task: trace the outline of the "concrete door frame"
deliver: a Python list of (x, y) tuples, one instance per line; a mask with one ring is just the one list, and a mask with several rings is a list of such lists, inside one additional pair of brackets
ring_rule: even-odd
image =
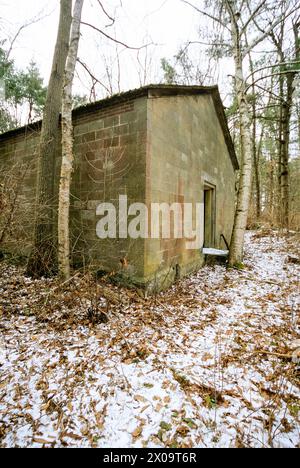
[(210, 183), (204, 180), (204, 192), (203, 196), (204, 204), (204, 247), (208, 247), (211, 248), (215, 247), (216, 225), (216, 185)]

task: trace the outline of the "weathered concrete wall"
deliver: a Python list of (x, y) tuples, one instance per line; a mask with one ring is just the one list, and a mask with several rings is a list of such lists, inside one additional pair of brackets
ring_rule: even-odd
[[(146, 196), (147, 202), (188, 203), (203, 202), (205, 182), (216, 186), (216, 202), (215, 247), (224, 249), (225, 245), (220, 237), (222, 233), (230, 242), (234, 213), (235, 193), (235, 174), (211, 95), (198, 96), (156, 97), (148, 99), (148, 141), (147, 164), (147, 181)], [(184, 240), (173, 239), (169, 240), (162, 239), (147, 241), (145, 252), (145, 277), (151, 289), (166, 287), (173, 281), (176, 276), (176, 264), (181, 268), (177, 272), (183, 275), (197, 268), (203, 264), (203, 257), (200, 250), (186, 250), (186, 244)]]
[[(76, 111), (74, 115), (75, 163), (71, 192), (71, 225), (72, 257), (75, 266), (90, 265), (96, 269), (112, 272), (123, 272), (120, 260), (126, 258), (126, 275), (134, 282), (152, 291), (169, 286), (176, 276), (181, 276), (203, 265), (203, 257), (200, 250), (187, 250), (185, 239), (99, 239), (96, 234), (96, 225), (100, 218), (96, 214), (96, 208), (101, 203), (112, 203), (118, 208), (119, 195), (127, 195), (129, 204), (136, 202), (147, 204), (150, 209), (150, 203), (192, 203), (203, 202), (205, 183), (216, 187), (216, 216), (214, 246), (224, 248), (221, 233), (230, 241), (234, 210), (235, 174), (211, 94), (166, 96), (155, 97), (155, 93), (150, 92), (149, 96), (133, 97), (88, 107)], [(13, 232), (13, 240), (6, 243), (6, 248), (27, 254), (32, 242), (34, 215), (39, 132), (38, 126), (33, 129), (0, 136), (0, 157), (1, 177), (5, 179), (7, 173), (17, 169), (21, 174), (19, 186), (18, 207), (14, 217), (17, 221), (17, 230)], [(56, 165), (56, 188), (58, 190), (61, 150), (58, 146)], [(57, 199), (53, 207), (57, 212)]]
[[(100, 240), (96, 235), (96, 227), (97, 223), (96, 208), (100, 203), (109, 202), (118, 206), (118, 198), (120, 194), (127, 194), (129, 203), (145, 201), (146, 147), (147, 119), (147, 97), (133, 99), (95, 111), (94, 109), (74, 115), (74, 127), (75, 161), (71, 194), (71, 231), (73, 260), (75, 264), (97, 264), (97, 268), (112, 271), (119, 271), (121, 258), (127, 257), (129, 264), (128, 273), (138, 277), (143, 276), (144, 268), (144, 240), (131, 241), (114, 239)], [(32, 243), (39, 136), (39, 131), (32, 130), (0, 139), (0, 161), (2, 177), (20, 168), (24, 172), (26, 167), (26, 174), (20, 182), (20, 192), (18, 196), (18, 208), (14, 217), (18, 219), (19, 233), (13, 232), (13, 239), (6, 243), (5, 248), (27, 255)], [(56, 172), (56, 191), (58, 186), (61, 157), (61, 147), (57, 151)], [(57, 211), (57, 202), (54, 207)]]
[(2, 209), (0, 220), (0, 226), (1, 234), (5, 224), (9, 223), (9, 229), (5, 241), (4, 249), (21, 254), (27, 255), (31, 244), (35, 204), (36, 181), (37, 156), (39, 137), (39, 131), (30, 131), (0, 140), (0, 182), (3, 188), (3, 193), (5, 200), (5, 205)]
[(101, 203), (112, 203), (118, 208), (119, 195), (127, 195), (128, 203), (145, 202), (146, 145), (147, 127), (147, 99), (145, 97), (126, 102), (122, 105), (113, 106), (99, 112), (98, 117), (94, 112), (87, 114), (75, 121), (75, 152), (76, 156), (72, 195), (73, 199), (71, 218), (73, 226), (72, 230), (74, 238), (79, 240), (75, 249), (75, 257), (79, 262), (83, 261), (94, 264), (100, 269), (119, 272), (121, 265), (119, 260), (126, 257), (129, 264), (128, 273), (136, 277), (143, 277), (144, 240), (116, 239), (99, 239), (96, 235), (96, 226), (99, 219), (96, 215), (96, 208)]

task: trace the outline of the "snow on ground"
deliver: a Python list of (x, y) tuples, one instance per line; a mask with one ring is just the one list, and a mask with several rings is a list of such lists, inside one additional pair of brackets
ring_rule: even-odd
[(300, 265), (288, 262), (288, 256), (300, 247), (296, 237), (279, 237), (274, 233), (266, 237), (254, 232), (247, 234), (245, 270), (226, 270), (224, 266), (205, 267), (192, 277), (183, 280), (171, 289), (155, 298), (143, 299), (135, 293), (105, 285), (103, 291), (107, 300), (107, 288), (121, 300), (110, 305), (103, 299), (100, 305), (110, 320), (106, 323), (96, 323), (87, 310), (93, 303), (93, 296), (101, 294), (101, 283), (95, 288), (89, 279), (77, 277), (61, 291), (54, 280), (33, 281), (22, 276), (22, 269), (0, 263), (0, 446), (5, 447), (175, 447), (300, 447), (299, 413), (300, 407), (299, 366), (291, 360), (290, 344), (299, 337), (299, 291)]

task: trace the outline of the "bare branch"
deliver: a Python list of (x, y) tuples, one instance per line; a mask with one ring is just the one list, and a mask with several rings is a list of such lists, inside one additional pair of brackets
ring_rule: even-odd
[(252, 42), (247, 49), (243, 51), (243, 56), (245, 57), (249, 52), (250, 51), (265, 39), (274, 29), (277, 26), (290, 16), (295, 12), (298, 11), (298, 7), (295, 7), (295, 8), (286, 13), (287, 14), (284, 13), (280, 16), (278, 20), (271, 24), (267, 30)]
[(141, 49), (149, 47), (150, 45), (154, 45), (154, 43), (145, 44), (145, 45), (138, 47), (133, 47), (117, 39), (112, 37), (100, 29), (95, 26), (85, 22), (81, 22), (82, 25), (87, 26), (95, 30), (99, 33), (104, 36), (108, 39), (114, 42), (123, 46), (124, 48), (132, 50), (141, 50)]
[(111, 23), (112, 24), (106, 25), (106, 27), (110, 27), (114, 25), (115, 22), (115, 18), (111, 17), (107, 12), (102, 3), (100, 0), (97, 0), (98, 3), (103, 12), (106, 16), (111, 22)]
[[(257, 7), (251, 14), (246, 22), (243, 26), (242, 31), (241, 29), (241, 34), (243, 34), (246, 30), (250, 23), (255, 17), (264, 5), (265, 5), (266, 1), (267, 0), (262, 0), (262, 1)], [(248, 1), (247, 4), (247, 5), (250, 11), (249, 5)]]
[(10, 46), (6, 54), (6, 60), (8, 60), (11, 53), (14, 45), (23, 30), (32, 25), (35, 24), (44, 19), (52, 14), (54, 10), (46, 14), (42, 15), (43, 11), (43, 9), (40, 13), (19, 27), (19, 28), (10, 42)]
[(209, 43), (196, 40), (197, 41), (188, 41), (188, 46), (196, 44), (203, 45), (211, 47), (217, 46), (222, 47), (222, 46), (230, 48), (232, 48), (232, 45), (228, 43), (221, 43), (223, 42), (217, 43)]
[[(281, 62), (270, 65), (265, 66), (257, 69), (252, 72), (254, 73), (250, 73), (247, 77), (245, 81), (247, 82), (249, 78), (253, 77), (252, 76), (260, 71), (261, 71), (272, 68), (279, 67), (283, 66), (296, 65), (300, 64), (300, 61), (290, 61), (286, 62)], [(293, 72), (297, 72), (297, 70), (292, 70)], [(286, 71), (282, 72), (284, 73), (288, 72)]]
[(194, 9), (199, 13), (202, 14), (207, 17), (218, 23), (230, 32), (230, 28), (228, 28), (228, 26), (218, 18), (200, 9), (188, 1), (186, 0), (180, 0), (184, 3), (190, 6)]
[(79, 58), (77, 58), (77, 62), (81, 65), (90, 76), (93, 82), (96, 83), (97, 83), (105, 89), (110, 96), (111, 93), (110, 89), (97, 78), (96, 78), (85, 63)]
[[(275, 31), (272, 29), (269, 33), (269, 35), (271, 38), (277, 50), (278, 51), (280, 47), (280, 42), (279, 35), (277, 38)], [(253, 22), (259, 32), (263, 34), (265, 33), (265, 29), (264, 28), (260, 26), (255, 17), (252, 17)], [(282, 21), (281, 26), (281, 31), (280, 35), (282, 39), (283, 36), (284, 24), (284, 21)], [(250, 8), (249, 1), (247, 1), (247, 7), (250, 14), (251, 14), (251, 10)]]
[[(285, 102), (285, 100), (280, 96), (273, 92), (269, 89), (265, 88), (264, 87), (257, 84), (255, 84), (256, 87), (261, 90), (273, 97), (276, 100), (283, 102)], [(265, 76), (264, 78), (266, 78)]]
[[(256, 85), (256, 83), (262, 80), (267, 78), (271, 78), (277, 76), (292, 74), (295, 74), (293, 75), (300, 73), (300, 70), (284, 70), (286, 71), (279, 72), (261, 77), (260, 77), (254, 81), (249, 85), (247, 87), (245, 91), (246, 93), (248, 90), (248, 89), (255, 85)], [(299, 61), (298, 63), (300, 63)]]

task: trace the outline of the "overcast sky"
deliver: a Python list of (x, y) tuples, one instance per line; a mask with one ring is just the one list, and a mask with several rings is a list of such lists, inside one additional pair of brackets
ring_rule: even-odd
[[(205, 27), (205, 23), (194, 10), (178, 0), (104, 0), (103, 4), (109, 13), (117, 18), (114, 27), (105, 27), (109, 22), (101, 10), (97, 0), (85, 0), (83, 15), (83, 20), (103, 29), (107, 33), (130, 45), (137, 47), (150, 42), (158, 44), (147, 49), (147, 59), (143, 49), (140, 53), (127, 51), (121, 46), (119, 47), (121, 66), (121, 73), (120, 82), (122, 90), (138, 87), (146, 82), (157, 82), (161, 79), (160, 58), (165, 57), (171, 58), (183, 42), (197, 39), (199, 27)], [(0, 0), (1, 10), (1, 36), (12, 38), (20, 26), (25, 24), (36, 17), (42, 17), (41, 20), (24, 29), (15, 44), (12, 55), (18, 67), (25, 68), (31, 60), (36, 61), (46, 82), (49, 75), (57, 30), (59, 10), (59, 0)], [(114, 91), (117, 91), (117, 85), (118, 79), (115, 49), (116, 45), (108, 41), (97, 33), (82, 25), (82, 35), (79, 56), (88, 66), (98, 78), (107, 83), (105, 65), (110, 70), (113, 65)], [(78, 74), (75, 86), (75, 91), (81, 94), (89, 94), (90, 84), (89, 78), (82, 68), (77, 66)], [(97, 97), (102, 97), (99, 86)], [(146, 68), (146, 79), (142, 69)], [(106, 94), (103, 88), (101, 93)]]

